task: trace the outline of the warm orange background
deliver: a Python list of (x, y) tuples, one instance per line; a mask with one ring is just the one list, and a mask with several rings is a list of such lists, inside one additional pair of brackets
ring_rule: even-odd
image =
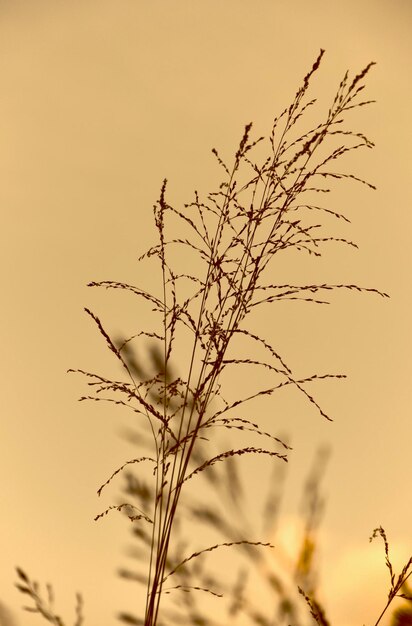
[[(155, 237), (151, 210), (164, 176), (168, 176), (170, 202), (191, 201), (193, 189), (208, 190), (209, 179), (216, 180), (216, 167), (209, 150), (216, 145), (228, 157), (235, 149), (245, 123), (255, 120), (257, 134), (268, 133), (272, 117), (287, 105), (322, 46), (328, 52), (311, 91), (326, 109), (345, 70), (359, 71), (372, 59), (378, 63), (367, 80), (367, 95), (378, 103), (353, 114), (353, 127), (370, 135), (377, 148), (357, 155), (349, 165), (379, 187), (377, 193), (352, 184), (336, 190), (335, 207), (347, 211), (353, 226), (344, 232), (359, 243), (360, 250), (325, 251), (325, 263), (305, 266), (303, 280), (357, 283), (390, 292), (391, 300), (356, 294), (338, 294), (333, 305), (322, 309), (295, 302), (278, 313), (266, 308), (267, 333), (299, 373), (347, 372), (348, 381), (319, 385), (313, 391), (336, 421), (329, 425), (293, 394), (286, 405), (275, 402), (262, 420), (277, 433), (289, 433), (293, 446), (283, 527), (294, 520), (304, 475), (319, 443), (330, 443), (333, 452), (325, 481), (328, 502), (323, 524), (321, 573), (326, 607), (335, 626), (374, 622), (385, 600), (388, 578), (380, 548), (367, 543), (373, 527), (384, 525), (402, 564), (411, 554), (412, 509), (410, 492), (411, 426), (411, 183), (411, 4), (409, 0), (293, 0), (285, 2), (278, 0), (81, 0), (0, 0), (0, 67), (1, 347), (1, 433), (0, 600), (12, 608), (20, 624), (40, 624), (40, 618), (17, 612), (23, 599), (13, 587), (15, 564), (19, 564), (38, 580), (53, 580), (62, 614), (70, 615), (75, 590), (82, 589), (86, 599), (86, 624), (113, 625), (115, 610), (134, 607), (128, 586), (113, 575), (125, 542), (125, 520), (115, 515), (96, 524), (92, 517), (109, 503), (114, 490), (103, 503), (97, 500), (96, 489), (119, 463), (130, 457), (130, 450), (117, 436), (119, 413), (75, 402), (84, 391), (84, 381), (65, 373), (70, 366), (102, 372), (111, 365), (110, 355), (81, 308), (86, 305), (96, 311), (114, 331), (121, 330), (128, 300), (120, 295), (85, 289), (88, 280), (145, 280), (135, 259)], [(298, 280), (302, 264), (279, 270)], [(134, 312), (136, 331), (147, 321)]]

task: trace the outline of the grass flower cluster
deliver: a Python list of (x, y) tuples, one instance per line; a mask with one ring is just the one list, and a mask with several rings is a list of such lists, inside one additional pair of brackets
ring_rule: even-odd
[[(150, 626), (184, 623), (165, 602), (165, 595), (188, 592), (221, 595), (208, 581), (196, 576), (195, 563), (209, 553), (231, 547), (241, 547), (249, 554), (258, 554), (271, 546), (263, 537), (238, 536), (173, 557), (179, 535), (177, 522), (187, 488), (194, 482), (241, 457), (257, 455), (282, 464), (288, 460), (289, 444), (266, 430), (242, 410), (257, 398), (268, 397), (286, 386), (295, 388), (322, 417), (331, 420), (311, 391), (313, 381), (344, 377), (340, 374), (310, 374), (297, 377), (284, 355), (248, 324), (252, 312), (261, 307), (272, 306), (287, 299), (322, 304), (328, 303), (331, 292), (339, 290), (370, 292), (386, 297), (381, 291), (352, 284), (277, 284), (274, 280), (276, 264), (283, 264), (286, 251), (321, 256), (331, 243), (355, 247), (355, 243), (327, 229), (334, 220), (337, 226), (348, 218), (315, 200), (328, 194), (330, 184), (350, 180), (374, 188), (372, 184), (336, 168), (345, 154), (374, 147), (364, 134), (350, 130), (346, 123), (348, 112), (371, 103), (363, 98), (364, 81), (373, 64), (368, 65), (351, 79), (346, 72), (324, 117), (303, 129), (307, 117), (312, 118), (317, 100), (308, 98), (310, 85), (324, 54), (322, 49), (290, 104), (274, 121), (268, 137), (252, 137), (252, 124), (247, 124), (231, 163), (226, 163), (215, 148), (212, 152), (222, 172), (222, 183), (203, 199), (196, 192), (192, 201), (180, 208), (170, 205), (167, 198), (167, 180), (163, 184), (153, 212), (158, 240), (139, 260), (155, 262), (160, 278), (158, 291), (150, 292), (138, 286), (115, 281), (92, 282), (89, 286), (128, 291), (152, 311), (153, 326), (121, 341), (112, 337), (97, 314), (85, 309), (126, 375), (121, 382), (90, 371), (74, 370), (84, 375), (91, 391), (81, 400), (106, 401), (126, 407), (136, 415), (146, 444), (142, 454), (127, 461), (106, 479), (98, 490), (99, 496), (118, 474), (126, 475), (136, 501), (112, 505), (95, 519), (115, 509), (126, 512), (145, 549), (141, 572), (136, 576), (146, 587), (146, 600), (139, 617), (123, 615), (123, 621)], [(271, 384), (228, 400), (224, 387), (225, 375), (245, 367), (269, 373)], [(33, 609), (54, 625), (64, 624), (48, 604), (41, 601), (36, 585), (19, 568), (19, 590), (31, 596), (35, 604)], [(146, 375), (133, 359), (133, 345), (150, 340), (158, 367), (155, 375)], [(216, 452), (210, 444), (224, 430), (244, 438), (242, 444)], [(317, 623), (328, 624), (325, 615), (309, 589), (301, 590)], [(137, 464), (150, 479), (144, 483), (126, 473)], [(390, 603), (409, 573), (410, 562), (399, 581), (392, 580)], [(212, 624), (212, 616), (206, 616), (190, 623)], [(172, 364), (184, 364), (184, 375), (177, 375)], [(82, 625), (81, 604), (79, 599), (76, 626)], [(190, 580), (185, 574), (192, 565)]]

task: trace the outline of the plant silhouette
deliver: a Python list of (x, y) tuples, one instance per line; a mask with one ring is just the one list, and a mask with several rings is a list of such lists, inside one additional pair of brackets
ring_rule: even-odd
[[(83, 375), (91, 391), (80, 400), (111, 402), (134, 413), (146, 448), (118, 468), (99, 486), (99, 496), (118, 475), (137, 465), (142, 479), (132, 484), (138, 504), (128, 502), (110, 506), (97, 519), (114, 510), (125, 511), (134, 524), (146, 550), (139, 576), (146, 586), (146, 603), (133, 623), (151, 626), (179, 623), (183, 613), (176, 614), (168, 599), (174, 595), (190, 598), (196, 594), (221, 595), (212, 579), (201, 577), (204, 556), (238, 547), (258, 562), (262, 551), (273, 548), (263, 536), (237, 534), (226, 540), (188, 550), (180, 543), (179, 512), (193, 500), (192, 484), (202, 479), (216, 486), (210, 477), (223, 467), (233, 471), (235, 459), (260, 456), (269, 462), (286, 463), (290, 446), (274, 433), (265, 431), (247, 412), (255, 399), (268, 399), (281, 388), (293, 387), (322, 418), (331, 419), (310, 390), (313, 382), (344, 378), (340, 373), (305, 373), (298, 376), (283, 354), (251, 325), (252, 311), (288, 300), (325, 305), (334, 292), (343, 290), (388, 296), (375, 288), (336, 283), (276, 284), (274, 264), (287, 263), (287, 252), (321, 257), (330, 244), (357, 246), (336, 230), (348, 217), (318, 202), (336, 182), (354, 181), (373, 189), (373, 185), (354, 174), (337, 170), (337, 163), (347, 154), (374, 146), (363, 133), (352, 131), (346, 124), (347, 113), (373, 102), (362, 98), (370, 63), (351, 79), (346, 72), (325, 115), (305, 126), (315, 109), (316, 99), (308, 99), (309, 87), (325, 53), (322, 49), (290, 104), (274, 120), (268, 137), (252, 138), (252, 123), (246, 125), (231, 163), (226, 163), (215, 148), (213, 153), (222, 172), (222, 182), (203, 199), (195, 192), (193, 200), (178, 209), (167, 201), (167, 180), (163, 182), (153, 215), (159, 241), (140, 257), (139, 262), (154, 262), (162, 280), (151, 292), (141, 287), (112, 280), (92, 282), (88, 286), (125, 291), (150, 310), (153, 326), (121, 341), (113, 337), (95, 311), (85, 310), (124, 371), (125, 380), (116, 380), (83, 369), (73, 370)], [(42, 601), (37, 585), (19, 568), (19, 589), (34, 600), (33, 610), (53, 624), (64, 624), (54, 611), (50, 587), (48, 601)], [(227, 397), (225, 379), (246, 367), (253, 371), (256, 388)], [(135, 347), (148, 340), (152, 341), (151, 356), (157, 365), (155, 374), (147, 373), (132, 356), (131, 345)], [(300, 590), (313, 618), (321, 625), (328, 622), (305, 575)], [(318, 522), (309, 516), (308, 541), (301, 556), (299, 572), (310, 571), (310, 536)], [(227, 432), (235, 444), (217, 451), (213, 446), (220, 432)], [(207, 624), (209, 618), (192, 613), (192, 623)], [(259, 613), (251, 613), (251, 620), (265, 625), (264, 618)], [(79, 596), (76, 626), (82, 623), (81, 600)], [(174, 363), (185, 373), (177, 375)]]

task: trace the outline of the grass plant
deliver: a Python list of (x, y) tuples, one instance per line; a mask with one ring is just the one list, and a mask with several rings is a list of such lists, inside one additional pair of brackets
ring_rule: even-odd
[[(310, 126), (303, 126), (317, 103), (308, 97), (310, 85), (324, 54), (322, 49), (290, 104), (274, 121), (268, 137), (252, 137), (252, 123), (246, 125), (231, 163), (227, 163), (214, 148), (213, 153), (222, 172), (222, 183), (203, 199), (195, 191), (193, 200), (178, 209), (167, 201), (167, 180), (163, 182), (154, 213), (158, 242), (140, 257), (141, 263), (154, 262), (159, 281), (159, 290), (149, 291), (138, 286), (112, 280), (92, 282), (88, 286), (128, 292), (151, 310), (153, 326), (118, 342), (95, 312), (85, 309), (125, 374), (125, 380), (114, 380), (99, 373), (72, 369), (85, 377), (91, 391), (80, 399), (110, 402), (134, 412), (141, 430), (142, 453), (113, 471), (98, 489), (99, 497), (116, 476), (138, 466), (146, 481), (128, 478), (137, 503), (120, 503), (106, 508), (96, 519), (116, 509), (127, 513), (148, 553), (143, 560), (144, 570), (136, 575), (146, 586), (146, 601), (139, 618), (123, 616), (124, 621), (145, 626), (156, 626), (181, 623), (166, 603), (168, 594), (197, 594), (220, 595), (213, 582), (202, 574), (203, 557), (219, 550), (240, 548), (259, 562), (258, 554), (271, 546), (264, 538), (232, 531), (227, 539), (185, 552), (179, 544), (179, 516), (187, 492), (189, 505), (193, 496), (189, 486), (203, 477), (210, 481), (216, 470), (224, 465), (230, 471), (234, 460), (250, 455), (281, 463), (287, 462), (290, 445), (243, 413), (254, 399), (269, 397), (286, 386), (294, 388), (324, 419), (331, 419), (310, 390), (313, 382), (345, 377), (341, 374), (315, 373), (297, 375), (282, 353), (248, 323), (254, 310), (269, 306), (288, 300), (324, 305), (334, 291), (344, 290), (387, 295), (379, 290), (352, 284), (276, 284), (275, 261), (280, 268), (291, 251), (320, 257), (330, 244), (357, 246), (333, 229), (349, 218), (316, 200), (331, 191), (330, 184), (354, 181), (374, 189), (373, 185), (354, 174), (337, 169), (336, 164), (352, 152), (372, 148), (373, 144), (363, 133), (352, 131), (346, 124), (348, 113), (371, 103), (362, 96), (372, 62), (352, 78), (346, 72), (324, 116)], [(256, 372), (254, 381), (265, 380), (258, 372), (266, 372), (271, 382), (230, 400), (223, 389), (227, 374), (234, 375), (245, 366)], [(64, 624), (53, 610), (50, 588), (48, 602), (42, 601), (37, 587), (20, 568), (18, 588), (35, 602), (32, 609), (57, 626)], [(150, 340), (158, 372), (148, 375), (131, 359), (132, 347)], [(328, 623), (310, 588), (301, 589), (315, 620), (320, 624)], [(217, 450), (212, 445), (225, 430), (238, 445)], [(192, 611), (192, 623), (210, 624), (208, 616), (201, 618)], [(175, 362), (184, 364), (184, 374), (179, 376), (171, 365)], [(401, 588), (394, 581), (388, 605)], [(82, 624), (80, 599), (76, 625)]]

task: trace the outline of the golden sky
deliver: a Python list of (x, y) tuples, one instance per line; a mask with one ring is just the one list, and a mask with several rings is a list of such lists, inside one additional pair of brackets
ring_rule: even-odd
[[(324, 483), (328, 503), (323, 524), (321, 576), (332, 623), (341, 626), (373, 621), (384, 603), (387, 583), (384, 562), (367, 542), (372, 530), (381, 523), (386, 529), (402, 562), (411, 556), (412, 505), (409, 486), (411, 426), (411, 214), (411, 47), (412, 5), (410, 0), (189, 0), (0, 0), (0, 208), (2, 390), (0, 454), (1, 496), (0, 535), (1, 548), (0, 599), (14, 611), (20, 624), (38, 624), (39, 617), (18, 613), (21, 600), (13, 586), (16, 563), (40, 580), (53, 580), (62, 614), (71, 610), (76, 589), (85, 592), (87, 623), (109, 626), (131, 591), (113, 575), (125, 542), (125, 521), (112, 516), (96, 524), (92, 518), (111, 501), (98, 502), (95, 490), (115, 468), (130, 456), (130, 449), (118, 436), (118, 413), (76, 402), (85, 389), (82, 379), (65, 373), (72, 366), (101, 372), (112, 363), (104, 344), (82, 309), (89, 305), (117, 333), (125, 323), (139, 326), (148, 320), (136, 310), (124, 311), (129, 301), (115, 294), (86, 289), (89, 280), (115, 279), (138, 283), (149, 279), (135, 260), (156, 237), (151, 213), (164, 177), (168, 177), (170, 203), (191, 201), (194, 189), (207, 191), (218, 169), (209, 150), (216, 146), (225, 157), (234, 153), (246, 122), (254, 121), (257, 135), (269, 133), (273, 116), (287, 106), (321, 48), (327, 51), (311, 92), (327, 108), (346, 69), (356, 73), (372, 60), (377, 62), (367, 80), (367, 96), (378, 102), (353, 114), (353, 125), (376, 142), (376, 148), (353, 158), (355, 172), (378, 186), (375, 192), (354, 184), (335, 189), (334, 204), (353, 221), (345, 232), (360, 248), (326, 252), (323, 263), (279, 269), (296, 280), (302, 270), (306, 280), (355, 283), (389, 292), (391, 300), (353, 293), (341, 294), (325, 309), (297, 303), (280, 312), (279, 324), (270, 309), (260, 323), (299, 372), (346, 372), (349, 380), (317, 386), (316, 395), (335, 421), (329, 424), (292, 394), (287, 404), (276, 400), (263, 422), (277, 433), (287, 433), (293, 445), (283, 527), (294, 519), (306, 471), (319, 444), (329, 444), (332, 453)], [(361, 571), (362, 587), (353, 584), (353, 570)], [(258, 479), (263, 466), (257, 464), (254, 477)]]

